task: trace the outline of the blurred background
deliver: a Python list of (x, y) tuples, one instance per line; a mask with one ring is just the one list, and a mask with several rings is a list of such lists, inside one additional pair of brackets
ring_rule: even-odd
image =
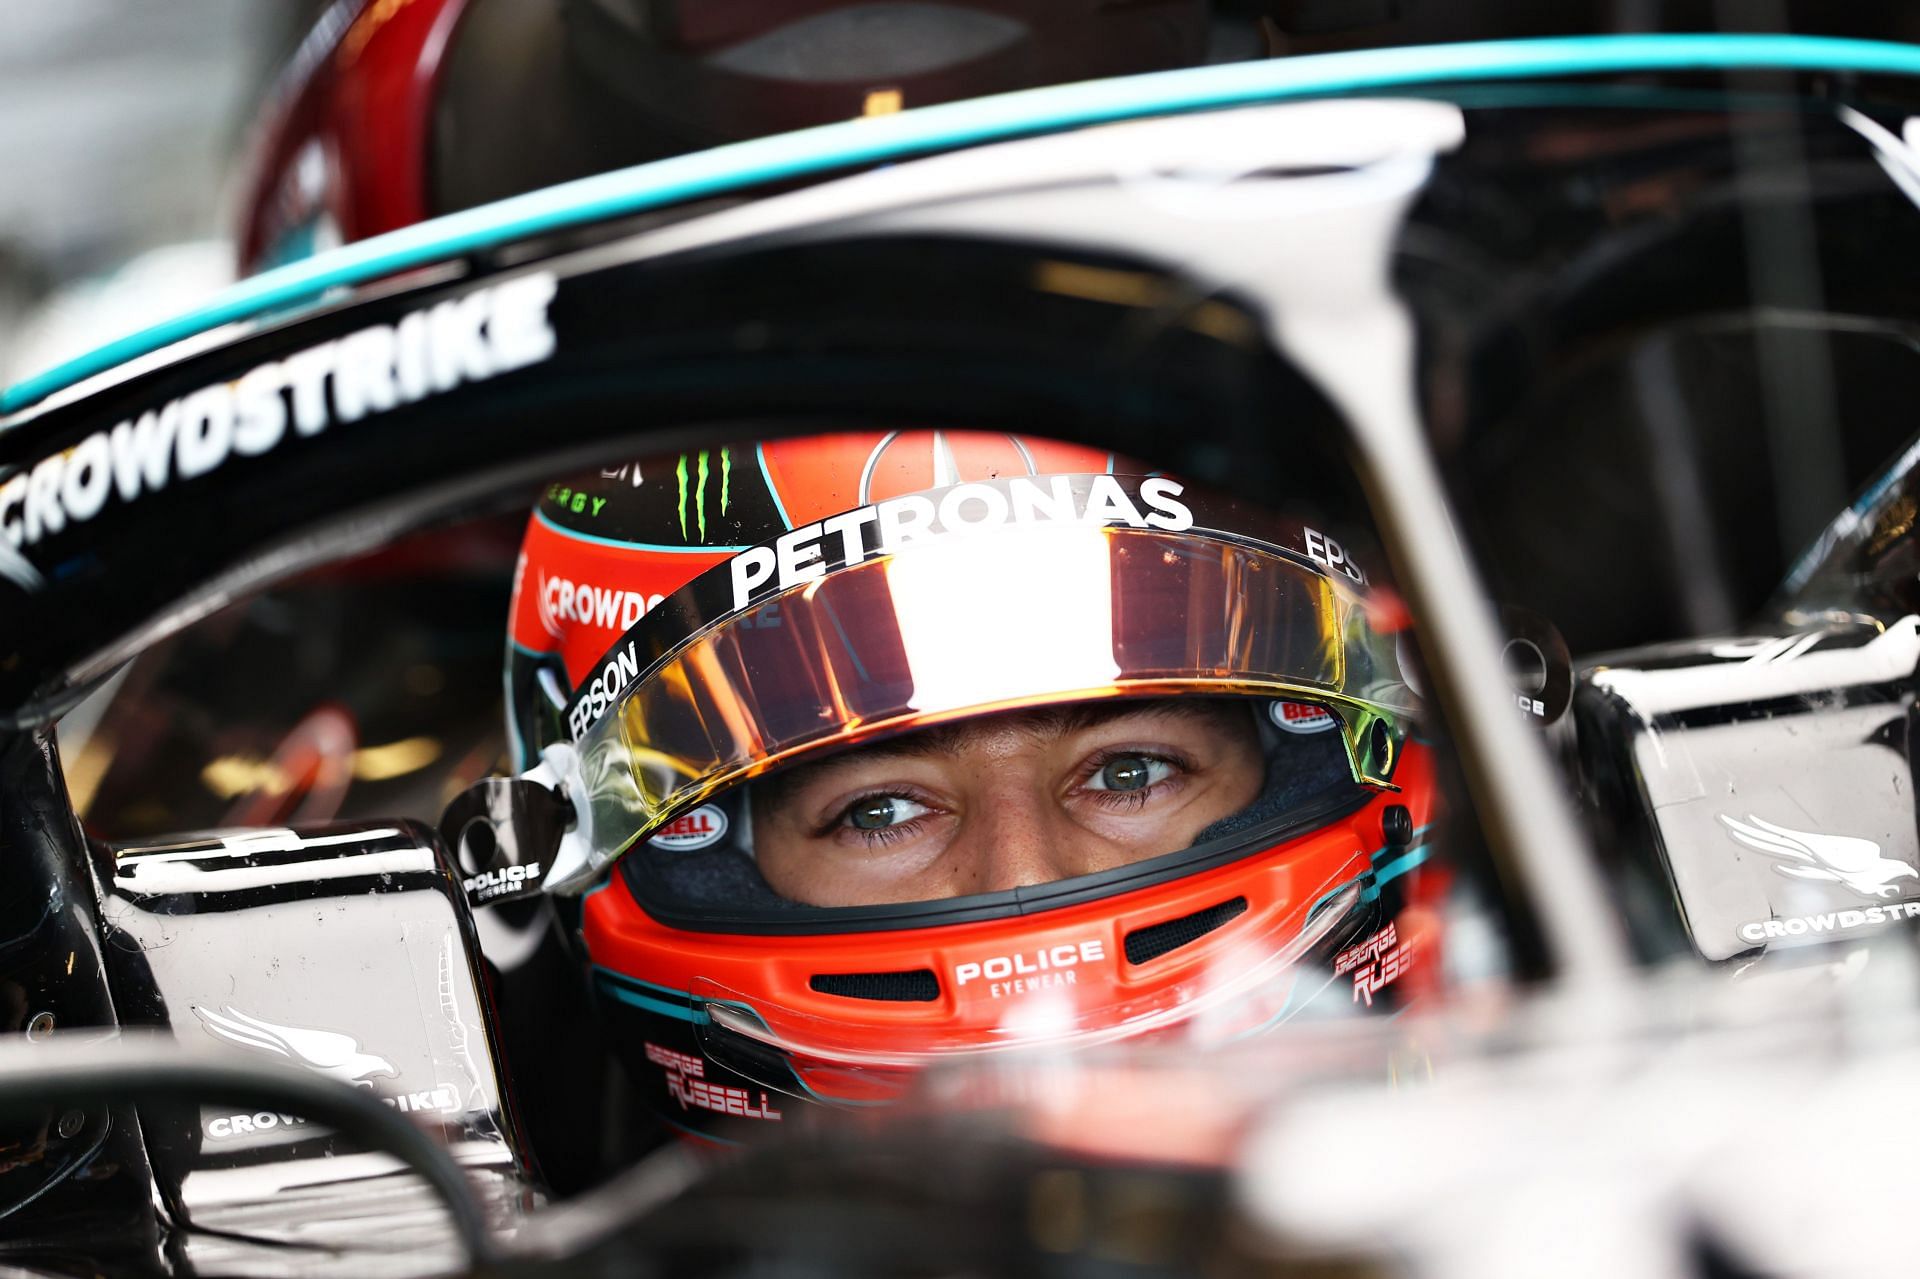
[[(445, 212), (573, 177), (731, 140), (874, 111), (876, 100), (843, 102), (825, 87), (854, 68), (907, 89), (880, 95), (885, 111), (1015, 87), (1200, 63), (1472, 39), (1629, 31), (1783, 30), (1902, 39), (1920, 38), (1920, 10), (1911, 6), (1772, 0), (1111, 0), (959, 0), (955, 3), (722, 0), (497, 0), (411, 9), (406, 0), (213, 0), (58, 0), (10, 5), (0, 39), (0, 382), (10, 382), (188, 306), (231, 279), (242, 248), (259, 265), (288, 255), (271, 242), (286, 227), (241, 226), (247, 158), (279, 76), (311, 31), (321, 57), (351, 22), (407, 27), (428, 10), (470, 9), (450, 50), (423, 161), (430, 176), (429, 212)], [(396, 85), (366, 93), (358, 147), (408, 144), (386, 128)], [(979, 60), (982, 74), (953, 74), (996, 40), (1014, 52)], [(378, 217), (342, 228), (350, 239), (398, 224)], [(298, 172), (300, 154), (274, 155), (274, 172)]]
[[(322, 0), (177, 0), (141, 5), (120, 0), (60, 0), (9, 6), (0, 41), (0, 220), (0, 381), (10, 381), (187, 304), (231, 279), (235, 182), (249, 127), (268, 82), (327, 6)], [(102, 300), (110, 280), (118, 285), (110, 303)]]

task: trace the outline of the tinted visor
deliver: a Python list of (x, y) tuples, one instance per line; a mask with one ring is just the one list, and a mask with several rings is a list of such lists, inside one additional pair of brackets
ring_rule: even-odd
[(577, 740), (584, 786), (583, 833), (601, 865), (724, 788), (821, 751), (986, 713), (1067, 702), (1191, 693), (1306, 697), (1332, 709), (1354, 779), (1387, 787), (1414, 700), (1398, 674), (1393, 637), (1373, 629), (1362, 594), (1332, 573), (1280, 548), (1201, 531), (1039, 522), (921, 540), (827, 571), (717, 619), (637, 674)]

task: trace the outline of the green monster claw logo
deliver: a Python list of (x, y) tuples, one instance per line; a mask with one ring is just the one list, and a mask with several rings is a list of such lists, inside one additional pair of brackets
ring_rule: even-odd
[[(710, 451), (701, 451), (696, 456), (694, 494), (695, 509), (699, 541), (704, 543), (707, 539), (706, 504), (706, 486), (710, 471)], [(687, 514), (689, 485), (688, 456), (681, 454), (676, 465), (679, 527), (684, 541), (688, 539)], [(720, 514), (727, 514), (730, 498), (730, 449), (721, 448), (720, 453)]]

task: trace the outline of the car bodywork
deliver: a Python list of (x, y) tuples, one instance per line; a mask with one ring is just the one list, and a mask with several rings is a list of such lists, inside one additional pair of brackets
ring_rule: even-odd
[[(905, 420), (1047, 433), (1112, 447), (1257, 500), (1315, 483), (1359, 486), (1416, 618), (1428, 671), (1525, 967), (1546, 976), (1559, 1008), (1601, 1027), (1639, 983), (1605, 873), (1542, 736), (1512, 711), (1490, 591), (1461, 539), (1420, 393), (1433, 316), (1416, 314), (1391, 270), (1396, 236), (1477, 110), (1444, 85), (1521, 82), (1578, 76), (1602, 109), (1688, 110), (1609, 77), (1772, 71), (1785, 75), (1901, 76), (1920, 70), (1920, 51), (1865, 42), (1671, 37), (1407, 50), (1176, 73), (911, 113), (664, 162), (406, 230), (254, 278), (206, 309), (9, 390), (0, 440), (1, 697), (11, 728), (0, 751), (0, 899), (7, 913), (4, 979), (22, 992), (22, 1030), (165, 1025), (288, 1059), (353, 1086), (398, 1079), (389, 1106), (452, 1116), (468, 1167), (493, 1168), (495, 1219), (519, 1218), (535, 1201), (539, 1179), (518, 1139), (459, 873), (427, 830), (256, 831), (108, 849), (90, 844), (72, 813), (50, 725), (125, 660), (239, 595), (525, 488), (557, 470), (699, 443), (723, 428), (795, 433), (825, 422)], [(43, 1156), (0, 1174), (21, 1264), (71, 1270), (106, 1229), (115, 1265), (130, 1270), (220, 1266), (218, 1249), (281, 1182), (208, 1198), (217, 1142), (274, 1147), (279, 1113), (133, 1106), (95, 1077), (40, 1135)], [(348, 1022), (369, 978), (390, 991), (392, 1027)], [(266, 950), (220, 938), (219, 920), (237, 910), (276, 942)], [(290, 963), (310, 977), (271, 1009), (261, 991)], [(311, 1205), (316, 1219), (336, 1213), (356, 1180), (349, 1170)], [(300, 934), (332, 912), (354, 932), (344, 941)], [(387, 953), (367, 937), (397, 931), (406, 942)], [(236, 1264), (272, 1269), (260, 1250)]]

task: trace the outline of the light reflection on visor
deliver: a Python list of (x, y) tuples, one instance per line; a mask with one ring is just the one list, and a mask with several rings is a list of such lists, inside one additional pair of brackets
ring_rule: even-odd
[(1118, 527), (1036, 525), (931, 539), (826, 574), (711, 624), (639, 679), (578, 741), (588, 837), (595, 862), (604, 865), (657, 827), (721, 789), (813, 752), (979, 714), (1071, 701), (1182, 692), (1310, 697), (1337, 711), (1356, 780), (1387, 787), (1414, 699), (1399, 677), (1392, 636), (1372, 631), (1361, 599), (1340, 580), (1276, 550), (1204, 534)]

